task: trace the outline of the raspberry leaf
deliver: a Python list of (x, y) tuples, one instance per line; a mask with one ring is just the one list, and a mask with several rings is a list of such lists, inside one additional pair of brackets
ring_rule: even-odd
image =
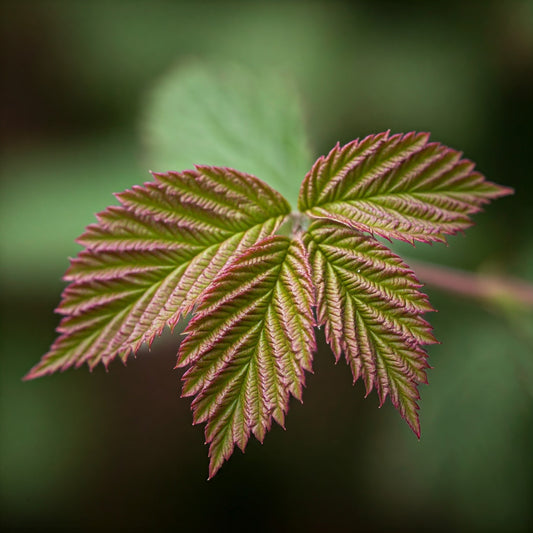
[(307, 237), (313, 281), (316, 288), (317, 308), (317, 325), (325, 325), (325, 334), (337, 361), (343, 353), (353, 373), (354, 383), (361, 377), (364, 382), (367, 396), (375, 387), (382, 405), (388, 396), (415, 433), (420, 436), (417, 383), (427, 383), (425, 371), (428, 366), (422, 345), (436, 342), (428, 323), (422, 318), (422, 314), (432, 309), (426, 296), (418, 290), (421, 286), (414, 274), (401, 259), (374, 238), (334, 221), (317, 220), (310, 227)]
[(342, 147), (338, 143), (327, 155), (319, 158), (305, 178), (300, 191), (299, 208), (313, 218), (323, 218), (335, 220), (356, 229), (378, 235), (389, 239), (393, 238), (412, 243), (416, 240), (424, 242), (445, 241), (445, 235), (452, 235), (472, 225), (469, 215), (480, 211), (481, 207), (492, 199), (512, 193), (512, 190), (487, 181), (480, 173), (474, 170), (474, 163), (462, 157), (461, 153), (435, 142), (429, 142), (429, 134), (421, 133), (396, 134), (391, 136), (386, 132), (354, 141)]
[(196, 314), (185, 330), (186, 338), (180, 346), (178, 367), (190, 366), (184, 376), (183, 396), (195, 396), (192, 405), (195, 423), (206, 422), (206, 442), (210, 444), (210, 478), (232, 453), (236, 443), (243, 452), (251, 433), (262, 442), (273, 420), (283, 426), (291, 394), (300, 400), (305, 379), (304, 371), (312, 371), (312, 353), (315, 349), (313, 307), (313, 293), (306, 251), (299, 234), (293, 239), (281, 236), (269, 237), (252, 247), (221, 272), (204, 294)]
[[(301, 401), (306, 371), (311, 371), (315, 348), (314, 325), (324, 326), (326, 338), (337, 361), (344, 355), (356, 382), (361, 377), (367, 394), (376, 389), (381, 406), (388, 396), (416, 435), (420, 436), (418, 384), (427, 382), (427, 355), (422, 346), (436, 342), (424, 314), (432, 309), (413, 271), (374, 236), (407, 241), (440, 241), (472, 224), (469, 217), (489, 201), (513, 191), (485, 180), (459, 152), (428, 140), (428, 134), (389, 135), (387, 131), (334, 149), (326, 156), (318, 159), (302, 183), (299, 199), (300, 213), (291, 213), (289, 202), (254, 176), (225, 167), (199, 166), (194, 170), (153, 174), (156, 180), (116, 195), (121, 205), (107, 208), (77, 241), (86, 248), (72, 261), (64, 279), (69, 282), (57, 311), (64, 316), (58, 328), (59, 337), (39, 363), (26, 375), (26, 380), (85, 363), (91, 368), (119, 357), (124, 361), (168, 326), (173, 328), (181, 317), (195, 311), (179, 350), (177, 367), (186, 367), (182, 396), (191, 397), (194, 423), (205, 423), (205, 435), (209, 448), (211, 478), (231, 455), (236, 445), (244, 451), (251, 434), (262, 442), (273, 421), (283, 426), (291, 395)], [(278, 181), (292, 176), (292, 166), (283, 167), (283, 161), (276, 159)]]
[(70, 282), (56, 311), (65, 315), (58, 328), (60, 335), (46, 355), (27, 375), (28, 379), (87, 363), (91, 369), (101, 361), (106, 365), (118, 355), (124, 361), (145, 342), (150, 342), (168, 325), (173, 327), (182, 316), (190, 312), (202, 292), (230, 258), (275, 232), (291, 209), (283, 197), (255, 177), (231, 169), (204, 166), (181, 173), (154, 174), (155, 180), (117, 195), (121, 205), (109, 208), (98, 215), (98, 223), (89, 226), (78, 242), (86, 247), (71, 263), (64, 279)]

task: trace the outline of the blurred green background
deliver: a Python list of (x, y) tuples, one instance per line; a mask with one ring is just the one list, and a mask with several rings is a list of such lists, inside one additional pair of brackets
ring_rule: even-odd
[[(477, 226), (443, 246), (397, 247), (410, 256), (470, 270), (513, 275), (533, 282), (533, 245), (531, 152), (533, 144), (533, 1), (423, 2), (273, 2), (67, 1), (1, 2), (1, 194), (0, 199), (2, 312), (0, 484), (3, 531), (172, 531), (529, 531), (533, 524), (533, 319), (530, 312), (515, 307), (505, 310), (427, 289), (438, 312), (429, 317), (442, 344), (430, 347), (430, 387), (422, 387), (422, 438), (419, 443), (389, 403), (378, 411), (375, 394), (363, 401), (363, 385), (352, 386), (347, 365), (335, 366), (322, 338), (302, 404), (291, 402), (286, 431), (274, 427), (262, 446), (251, 441), (244, 456), (238, 451), (213, 480), (207, 483), (207, 453), (201, 427), (192, 427), (188, 401), (179, 398), (179, 372), (173, 370), (178, 336), (162, 338), (125, 367), (118, 363), (91, 373), (84, 369), (26, 383), (20, 379), (53, 342), (62, 274), (78, 248), (74, 241), (98, 211), (115, 201), (111, 194), (149, 179), (148, 169), (161, 170), (145, 125), (158, 83), (174, 67), (201, 61), (218, 68), (230, 62), (257, 72), (275, 72), (299, 90), (313, 159), (336, 144), (385, 129), (431, 131), (433, 139), (463, 150), (491, 180), (516, 188), (516, 195), (500, 200), (476, 217)], [(282, 185), (292, 190), (304, 175)]]

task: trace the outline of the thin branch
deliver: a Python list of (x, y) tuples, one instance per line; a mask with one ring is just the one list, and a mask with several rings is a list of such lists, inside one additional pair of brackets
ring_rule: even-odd
[(533, 309), (533, 284), (519, 279), (507, 277), (469, 272), (465, 271), (418, 261), (409, 260), (408, 262), (417, 275), (420, 281), (430, 286), (460, 295), (492, 302), (506, 300)]

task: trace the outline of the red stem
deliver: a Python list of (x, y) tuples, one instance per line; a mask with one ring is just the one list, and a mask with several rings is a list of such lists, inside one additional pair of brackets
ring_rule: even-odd
[(408, 260), (410, 265), (422, 283), (457, 294), (484, 300), (506, 299), (533, 308), (533, 284), (514, 278), (483, 274), (479, 274), (417, 261)]

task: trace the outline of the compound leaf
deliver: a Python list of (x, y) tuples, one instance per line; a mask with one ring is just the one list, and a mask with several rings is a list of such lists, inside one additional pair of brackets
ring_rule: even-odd
[(386, 132), (354, 141), (342, 147), (338, 144), (325, 156), (319, 158), (305, 178), (300, 191), (299, 208), (311, 217), (332, 219), (361, 231), (368, 232), (390, 239), (395, 238), (412, 243), (416, 240), (424, 242), (445, 241), (445, 234), (454, 234), (472, 225), (468, 215), (478, 212), (484, 204), (495, 198), (512, 193), (512, 190), (487, 181), (461, 153), (435, 142), (429, 142), (429, 134), (419, 133), (397, 134), (391, 136)]
[(191, 311), (202, 292), (230, 258), (275, 232), (291, 209), (283, 197), (257, 178), (228, 168), (202, 166), (190, 171), (154, 174), (155, 180), (117, 195), (121, 205), (110, 207), (98, 215), (98, 223), (89, 226), (78, 242), (86, 247), (71, 263), (64, 279), (71, 282), (64, 292), (58, 312), (65, 315), (58, 328), (60, 335), (49, 351), (25, 378), (29, 379), (86, 363), (92, 368), (101, 361), (106, 365), (117, 356), (125, 360), (145, 342), (151, 342), (167, 324), (173, 328), (181, 316)]
[[(86, 248), (73, 259), (64, 279), (69, 282), (57, 311), (64, 316), (58, 328), (59, 336), (45, 356), (26, 376), (26, 380), (87, 363), (90, 368), (118, 357), (124, 361), (144, 343), (149, 343), (167, 326), (173, 328), (183, 315), (197, 311), (185, 331), (186, 338), (180, 346), (177, 367), (185, 367), (183, 396), (192, 397), (193, 423), (204, 423), (212, 477), (238, 446), (243, 452), (252, 433), (261, 443), (274, 420), (283, 427), (291, 395), (301, 400), (306, 371), (311, 371), (315, 347), (314, 325), (322, 326), (337, 362), (343, 354), (356, 381), (362, 377), (367, 395), (375, 388), (382, 406), (388, 396), (416, 435), (420, 436), (418, 384), (427, 382), (427, 355), (422, 346), (437, 342), (422, 315), (432, 309), (412, 270), (395, 254), (378, 241), (374, 235), (408, 241), (441, 241), (471, 225), (470, 216), (491, 200), (513, 191), (487, 181), (459, 152), (430, 141), (427, 133), (389, 134), (385, 132), (335, 148), (326, 156), (318, 159), (302, 183), (298, 203), (301, 213), (292, 213), (286, 199), (254, 176), (222, 166), (200, 166), (185, 172), (154, 173), (155, 180), (117, 195), (120, 205), (107, 208), (77, 241)], [(277, 114), (270, 132), (285, 132), (284, 158), (261, 157), (249, 160), (249, 168), (260, 168), (263, 161), (268, 179), (279, 184), (303, 163), (305, 152), (301, 137), (292, 150), (288, 132)], [(240, 125), (233, 136), (222, 130), (233, 148), (215, 153), (217, 160), (250, 141)], [(259, 116), (271, 117), (263, 104)]]
[(307, 237), (313, 281), (316, 287), (317, 325), (325, 325), (325, 335), (337, 360), (344, 354), (353, 374), (354, 382), (361, 377), (365, 384), (367, 396), (375, 387), (382, 406), (388, 394), (393, 404), (416, 434), (420, 435), (417, 400), (419, 396), (416, 383), (427, 382), (425, 371), (428, 366), (422, 345), (436, 342), (429, 325), (420, 315), (432, 309), (426, 296), (417, 289), (421, 286), (413, 273), (401, 259), (374, 238), (333, 221), (317, 220), (311, 224)]
[(195, 423), (207, 422), (205, 431), (206, 442), (210, 444), (210, 478), (214, 475), (224, 461), (231, 455), (236, 443), (243, 451), (251, 433), (262, 442), (273, 420), (283, 426), (291, 394), (300, 400), (304, 383), (304, 371), (311, 371), (312, 355), (315, 348), (313, 312), (314, 296), (306, 250), (299, 235), (292, 239), (282, 236), (269, 237), (252, 247), (222, 271), (206, 291), (194, 317), (185, 331), (187, 335), (180, 348), (178, 366), (191, 366), (184, 375), (183, 396), (195, 396), (192, 405)]

